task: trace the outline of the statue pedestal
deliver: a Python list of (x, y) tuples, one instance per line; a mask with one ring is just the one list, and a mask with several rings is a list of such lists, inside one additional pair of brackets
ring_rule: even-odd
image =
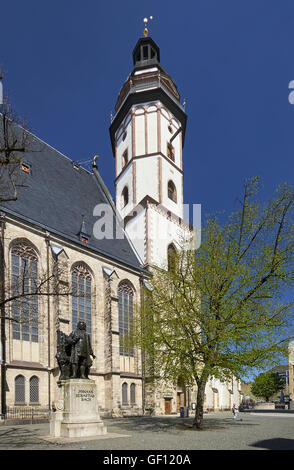
[(50, 423), (50, 435), (56, 437), (86, 437), (106, 434), (107, 430), (102, 421), (98, 412), (97, 389), (95, 382), (89, 379), (67, 379), (69, 380), (60, 381), (59, 396), (55, 404), (57, 410), (51, 414)]

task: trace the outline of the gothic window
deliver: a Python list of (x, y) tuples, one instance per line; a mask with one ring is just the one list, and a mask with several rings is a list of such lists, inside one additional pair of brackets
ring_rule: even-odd
[(13, 246), (11, 253), (11, 260), (12, 264), (11, 275), (11, 283), (12, 295), (18, 297), (12, 301), (12, 316), (15, 321), (12, 322), (12, 327), (13, 339), (27, 341), (38, 342), (38, 295), (27, 295), (38, 291), (38, 258), (34, 249), (23, 241)]
[(118, 298), (119, 320), (120, 346), (120, 355), (134, 357), (134, 351), (130, 344), (127, 344), (132, 330), (133, 322), (133, 302), (134, 292), (131, 286), (127, 283), (121, 283), (118, 289)]
[(175, 161), (174, 150), (174, 149), (173, 145), (169, 142), (167, 142), (167, 157), (171, 159), (173, 161)]
[(30, 379), (29, 383), (30, 395), (30, 403), (39, 403), (39, 381), (38, 377), (34, 376)]
[(172, 200), (172, 201), (176, 203), (177, 201), (177, 197), (176, 188), (173, 182), (170, 180), (168, 183), (168, 198)]
[(24, 404), (25, 402), (25, 377), (21, 375), (18, 375), (15, 379), (15, 404)]
[(127, 405), (128, 403), (128, 386), (126, 382), (122, 384), (122, 405)]
[(136, 386), (133, 382), (130, 387), (130, 402), (131, 404), (135, 404), (136, 402)]
[(128, 149), (127, 149), (123, 152), (122, 157), (122, 168), (123, 168), (127, 165), (128, 161)]
[(173, 244), (170, 244), (168, 247), (167, 253), (168, 263), (168, 271), (172, 271), (173, 272), (175, 271), (176, 263), (176, 250)]
[(123, 189), (122, 196), (122, 208), (123, 208), (128, 204), (129, 200), (129, 194), (128, 187), (126, 187)]
[(72, 270), (72, 288), (73, 292), (72, 299), (72, 327), (75, 328), (78, 322), (81, 321), (85, 322), (87, 327), (87, 332), (91, 335), (92, 313), (92, 277), (89, 271), (86, 266), (80, 264), (75, 266)]

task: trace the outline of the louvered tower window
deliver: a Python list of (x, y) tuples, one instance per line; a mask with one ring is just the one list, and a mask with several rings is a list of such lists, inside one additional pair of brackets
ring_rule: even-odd
[(125, 187), (122, 192), (122, 208), (123, 208), (128, 205), (129, 199), (129, 194), (128, 187)]
[(176, 203), (177, 201), (177, 197), (176, 188), (173, 182), (170, 180), (168, 183), (168, 198), (172, 200), (172, 201)]
[(176, 268), (176, 249), (173, 244), (170, 244), (168, 247), (167, 253), (168, 265), (168, 270), (172, 272), (175, 272)]

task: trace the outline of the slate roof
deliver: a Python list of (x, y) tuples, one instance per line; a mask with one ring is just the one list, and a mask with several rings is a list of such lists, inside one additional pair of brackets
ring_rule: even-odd
[[(81, 167), (77, 170), (74, 166), (74, 162), (33, 135), (29, 134), (31, 144), (29, 153), (22, 154), (23, 161), (30, 165), (31, 173), (26, 177), (25, 186), (18, 189), (18, 200), (0, 203), (0, 209), (59, 235), (106, 256), (111, 260), (117, 261), (140, 271), (144, 270), (129, 240), (123, 235), (123, 239), (96, 239), (93, 234), (93, 227), (98, 218), (93, 216), (94, 207), (99, 203), (107, 204), (111, 209), (113, 216), (113, 225), (116, 226), (116, 216), (101, 185), (94, 174)], [(90, 237), (87, 245), (80, 240), (80, 233), (84, 217), (84, 227)]]

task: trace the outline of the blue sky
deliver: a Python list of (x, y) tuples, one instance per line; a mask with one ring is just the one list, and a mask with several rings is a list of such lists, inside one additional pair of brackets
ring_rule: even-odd
[(143, 17), (153, 15), (154, 19), (150, 24), (150, 35), (158, 44), (161, 50), (161, 63), (176, 82), (182, 99), (186, 98), (188, 119), (184, 155), (184, 198), (186, 203), (201, 203), (203, 214), (236, 209), (236, 196), (241, 193), (244, 178), (259, 174), (263, 181), (262, 197), (269, 197), (280, 183), (293, 181), (294, 127), (294, 107), (288, 102), (288, 84), (294, 77), (294, 4), (292, 0), (185, 0), (181, 1), (129, 0), (121, 1), (73, 0), (51, 1), (25, 0), (11, 0), (1, 4), (0, 63), (6, 73), (4, 85), (16, 110), (27, 118), (33, 132), (54, 147), (74, 160), (90, 160), (95, 153), (100, 155), (99, 170), (113, 195), (114, 164), (109, 136), (110, 114), (113, 110), (119, 90), (132, 68), (132, 51), (143, 30)]
[(4, 86), (15, 109), (28, 120), (32, 131), (42, 139), (72, 159), (79, 161), (90, 160), (96, 153), (101, 157), (98, 162), (101, 175), (114, 196), (114, 165), (109, 136), (110, 114), (113, 110), (118, 93), (132, 68), (132, 51), (143, 30), (143, 17), (154, 15), (149, 27), (150, 35), (161, 48), (161, 64), (176, 82), (182, 99), (186, 99), (188, 119), (184, 152), (184, 203), (201, 203), (203, 214), (225, 211), (229, 213), (237, 208), (236, 199), (241, 192), (244, 178), (260, 175), (263, 181), (262, 198), (269, 198), (277, 186), (286, 181), (293, 184), (294, 128), (294, 107), (288, 103), (288, 83), (294, 79), (294, 0), (168, 0), (126, 0), (122, 1), (78, 0), (11, 0), (0, 4), (1, 25), (0, 62), (5, 73)]

